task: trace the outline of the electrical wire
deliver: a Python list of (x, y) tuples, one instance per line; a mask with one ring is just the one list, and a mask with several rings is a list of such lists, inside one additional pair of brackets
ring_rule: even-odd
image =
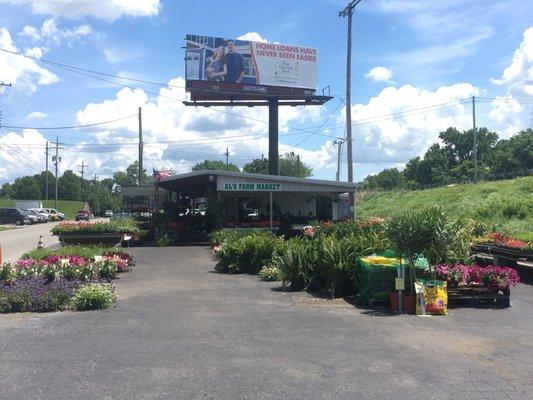
[(55, 130), (74, 129), (90, 127), (96, 126), (103, 125), (116, 122), (131, 118), (137, 116), (137, 114), (133, 114), (128, 116), (112, 120), (95, 123), (79, 125), (69, 126), (44, 127), (28, 127), (22, 126), (0, 125), (0, 127), (4, 128), (15, 129), (25, 129), (48, 130)]

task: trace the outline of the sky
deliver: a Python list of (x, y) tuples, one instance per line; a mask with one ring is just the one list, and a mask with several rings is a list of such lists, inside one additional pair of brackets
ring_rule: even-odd
[[(138, 107), (142, 107), (145, 169), (171, 168), (176, 174), (190, 171), (192, 164), (205, 159), (224, 160), (227, 147), (230, 161), (240, 167), (252, 159), (268, 154), (268, 114), (266, 108), (187, 107), (181, 102), (186, 99), (184, 75), (184, 37), (189, 34), (261, 40), (313, 47), (318, 50), (318, 92), (329, 85), (332, 98), (325, 106), (289, 107), (280, 108), (280, 153), (295, 152), (312, 168), (314, 178), (335, 179), (338, 148), (334, 141), (345, 136), (346, 19), (337, 15), (347, 2), (335, 0), (204, 1), (160, 0), (0, 0), (0, 80), (13, 86), (0, 88), (0, 185), (22, 175), (40, 173), (45, 167), (45, 143), (57, 141), (62, 142), (60, 172), (70, 169), (79, 174), (81, 162), (87, 165), (84, 177), (106, 178), (137, 160)], [(476, 96), (476, 122), (507, 138), (533, 124), (533, 3), (519, 0), (361, 0), (353, 16), (352, 104), (354, 177), (356, 181), (390, 167), (402, 168), (410, 158), (423, 154), (438, 138), (438, 133), (452, 126), (469, 130), (472, 125), (472, 96)], [(84, 128), (43, 129), (66, 126), (88, 125), (107, 121), (116, 122)], [(347, 177), (346, 152), (342, 150), (341, 181)], [(122, 79), (86, 71), (89, 70), (130, 79)], [(28, 58), (1, 50), (26, 54)], [(146, 84), (131, 79), (160, 83)], [(68, 65), (63, 67), (45, 61)]]

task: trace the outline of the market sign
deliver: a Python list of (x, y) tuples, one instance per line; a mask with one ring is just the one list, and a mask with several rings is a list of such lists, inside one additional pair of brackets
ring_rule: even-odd
[(224, 183), (222, 190), (227, 191), (268, 191), (266, 192), (273, 191), (281, 191), (282, 187), (280, 183)]
[(197, 35), (186, 35), (186, 77), (188, 91), (206, 84), (214, 85), (227, 92), (247, 92), (268, 93), (274, 88), (285, 88), (288, 93), (292, 93), (291, 88), (297, 88), (301, 90), (311, 90), (311, 96), (317, 88), (317, 75), (318, 53), (316, 48), (265, 42), (256, 42), (245, 40)]

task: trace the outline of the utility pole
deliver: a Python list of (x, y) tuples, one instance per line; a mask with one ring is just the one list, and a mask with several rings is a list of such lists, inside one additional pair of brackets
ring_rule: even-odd
[(97, 175), (95, 172), (93, 181), (94, 185), (96, 185), (97, 179)]
[(340, 168), (341, 162), (342, 146), (345, 141), (346, 143), (346, 138), (341, 138), (333, 142), (334, 144), (338, 145), (338, 151), (337, 164), (336, 181), (339, 181), (340, 179)]
[(49, 184), (48, 180), (49, 166), (49, 143), (47, 140), (45, 150), (46, 161), (45, 163), (46, 165), (45, 184), (45, 200), (48, 200), (49, 192)]
[(55, 151), (55, 156), (53, 156), (52, 160), (54, 161), (55, 169), (55, 198), (54, 207), (57, 211), (58, 205), (57, 207), (58, 197), (58, 168), (60, 161), (61, 163), (61, 158), (58, 153), (59, 153), (59, 144), (58, 139), (56, 136)]
[(298, 153), (297, 158), (297, 177), (300, 177), (300, 157)]
[(475, 182), (479, 181), (478, 180), (477, 159), (477, 133), (476, 126), (475, 105), (475, 96), (473, 96), (472, 99), (472, 105), (473, 127), (473, 148), (474, 168)]
[(83, 196), (84, 182), (84, 177), (85, 169), (87, 166), (84, 162), (84, 160), (82, 160), (82, 162), (81, 166), (79, 165), (77, 166), (81, 168), (81, 170), (79, 171), (81, 175), (81, 186), (80, 201), (81, 201)]
[(143, 168), (143, 148), (142, 127), (142, 107), (139, 107), (138, 110), (139, 133), (139, 146), (138, 153), (139, 151), (138, 158), (138, 164), (139, 170), (138, 175), (138, 186), (142, 186), (143, 182), (143, 177), (144, 173)]
[(230, 170), (229, 169), (229, 150), (230, 149), (226, 148), (225, 157), (226, 155), (226, 171)]
[[(361, 0), (352, 0), (343, 10), (339, 12), (339, 17), (348, 17), (347, 24), (348, 22), (347, 37), (347, 53), (346, 76), (346, 134), (347, 146), (348, 180), (349, 182), (353, 182), (353, 171), (352, 134), (351, 111), (351, 59), (352, 37), (352, 17), (355, 7), (359, 4)], [(353, 192), (349, 192), (348, 196), (350, 211), (355, 213), (355, 198)]]

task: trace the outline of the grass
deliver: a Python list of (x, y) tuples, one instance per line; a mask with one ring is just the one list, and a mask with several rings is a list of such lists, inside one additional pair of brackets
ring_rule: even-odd
[(12, 227), (8, 227), (0, 226), (0, 231), (3, 231), (13, 229)]
[[(74, 219), (74, 216), (77, 211), (83, 209), (84, 202), (78, 201), (72, 201), (58, 200), (58, 211), (63, 212), (65, 215), (66, 219)], [(14, 207), (16, 200), (12, 200), (0, 199), (0, 207)], [(43, 200), (43, 208), (55, 208), (55, 200)]]
[(423, 190), (407, 191), (375, 192), (358, 192), (357, 212), (360, 217), (377, 216), (391, 216), (412, 209), (416, 209), (429, 205), (439, 205), (450, 214), (474, 219), (489, 225), (491, 229), (499, 230), (525, 239), (533, 237), (533, 195), (533, 176), (495, 182), (484, 182), (476, 184), (467, 184)]

